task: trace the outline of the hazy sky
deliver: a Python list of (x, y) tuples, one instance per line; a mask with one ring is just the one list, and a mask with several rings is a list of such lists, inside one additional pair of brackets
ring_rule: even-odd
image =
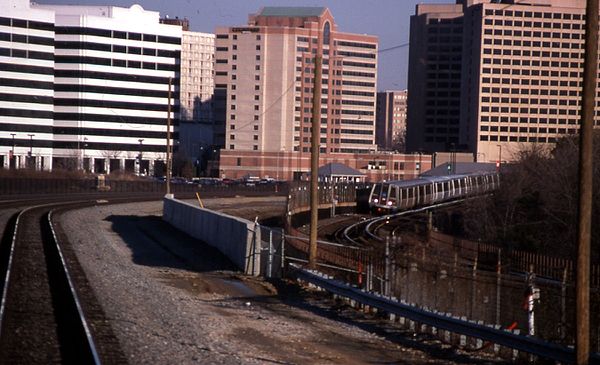
[[(370, 1), (360, 0), (138, 0), (137, 3), (147, 10), (159, 11), (162, 18), (166, 15), (173, 17), (187, 17), (190, 21), (190, 29), (194, 31), (213, 33), (216, 26), (234, 26), (247, 24), (248, 14), (257, 12), (262, 6), (325, 6), (330, 9), (340, 30), (346, 32), (370, 34), (378, 36), (380, 50), (408, 43), (409, 37), (409, 18), (414, 12), (416, 3), (452, 3), (454, 0), (374, 0)], [(378, 90), (403, 89), (407, 87), (408, 46), (379, 53), (379, 63)], [(128, 0), (34, 0), (38, 3), (53, 4), (110, 5), (128, 7), (137, 2)]]

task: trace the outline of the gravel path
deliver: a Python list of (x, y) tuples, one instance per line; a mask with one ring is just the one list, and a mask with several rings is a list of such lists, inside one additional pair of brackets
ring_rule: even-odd
[[(387, 333), (373, 331), (370, 325), (358, 325), (346, 317), (334, 319), (339, 315), (316, 302), (308, 303), (289, 286), (274, 286), (261, 280), (242, 276), (233, 270), (232, 264), (217, 251), (173, 229), (161, 220), (162, 202), (99, 206), (66, 213), (62, 216), (61, 223), (94, 289), (127, 358), (131, 364), (367, 364), (379, 363), (412, 364), (482, 363), (467, 358), (454, 362), (421, 344), (415, 346), (401, 333), (402, 340), (390, 341)], [(259, 205), (271, 206), (272, 199), (251, 202), (248, 215), (252, 217)], [(227, 199), (204, 202), (207, 207), (226, 207)], [(263, 213), (274, 209), (263, 207)], [(237, 199), (232, 202), (237, 205), (241, 201)]]

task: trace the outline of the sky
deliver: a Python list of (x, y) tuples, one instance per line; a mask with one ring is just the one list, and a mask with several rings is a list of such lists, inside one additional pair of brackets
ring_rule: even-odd
[(370, 1), (360, 0), (139, 0), (135, 1), (127, 0), (34, 0), (41, 4), (113, 5), (127, 7), (137, 3), (147, 10), (160, 12), (161, 16), (188, 18), (190, 22), (190, 30), (199, 32), (214, 33), (215, 26), (239, 26), (247, 24), (248, 14), (255, 13), (263, 6), (324, 6), (329, 8), (340, 31), (379, 36), (379, 50), (405, 45), (392, 50), (380, 52), (378, 63), (378, 90), (401, 90), (407, 88), (409, 26), (410, 16), (414, 14), (416, 3), (453, 3), (453, 0), (374, 0)]

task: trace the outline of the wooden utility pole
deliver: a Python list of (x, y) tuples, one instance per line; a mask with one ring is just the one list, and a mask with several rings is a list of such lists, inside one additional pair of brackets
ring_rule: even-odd
[(171, 189), (170, 185), (171, 177), (171, 121), (171, 96), (172, 82), (172, 78), (169, 77), (168, 88), (168, 106), (167, 110), (168, 114), (167, 119), (167, 137), (166, 170), (166, 194), (169, 195), (171, 194)]
[(316, 269), (317, 249), (317, 237), (318, 215), (318, 173), (319, 163), (320, 141), (321, 113), (321, 69), (322, 59), (320, 55), (316, 55), (314, 59), (314, 79), (312, 111), (311, 156), (311, 170), (310, 193), (310, 209), (311, 213), (310, 226), (309, 253), (309, 268)]
[(592, 154), (595, 99), (597, 80), (598, 48), (598, 0), (586, 0), (585, 51), (582, 98), (582, 113), (580, 129), (579, 158), (579, 195), (578, 228), (577, 270), (576, 287), (576, 361), (578, 365), (588, 364), (590, 349), (590, 309), (589, 305), (590, 295), (590, 251), (591, 231), (593, 158)]

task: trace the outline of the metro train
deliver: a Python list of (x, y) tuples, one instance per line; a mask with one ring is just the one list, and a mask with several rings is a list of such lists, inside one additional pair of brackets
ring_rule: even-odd
[(382, 182), (374, 184), (369, 195), (369, 205), (371, 212), (378, 214), (390, 214), (396, 212), (458, 199), (468, 196), (485, 194), (499, 188), (499, 174), (495, 172), (477, 172), (459, 175), (435, 176), (424, 176), (417, 179)]

